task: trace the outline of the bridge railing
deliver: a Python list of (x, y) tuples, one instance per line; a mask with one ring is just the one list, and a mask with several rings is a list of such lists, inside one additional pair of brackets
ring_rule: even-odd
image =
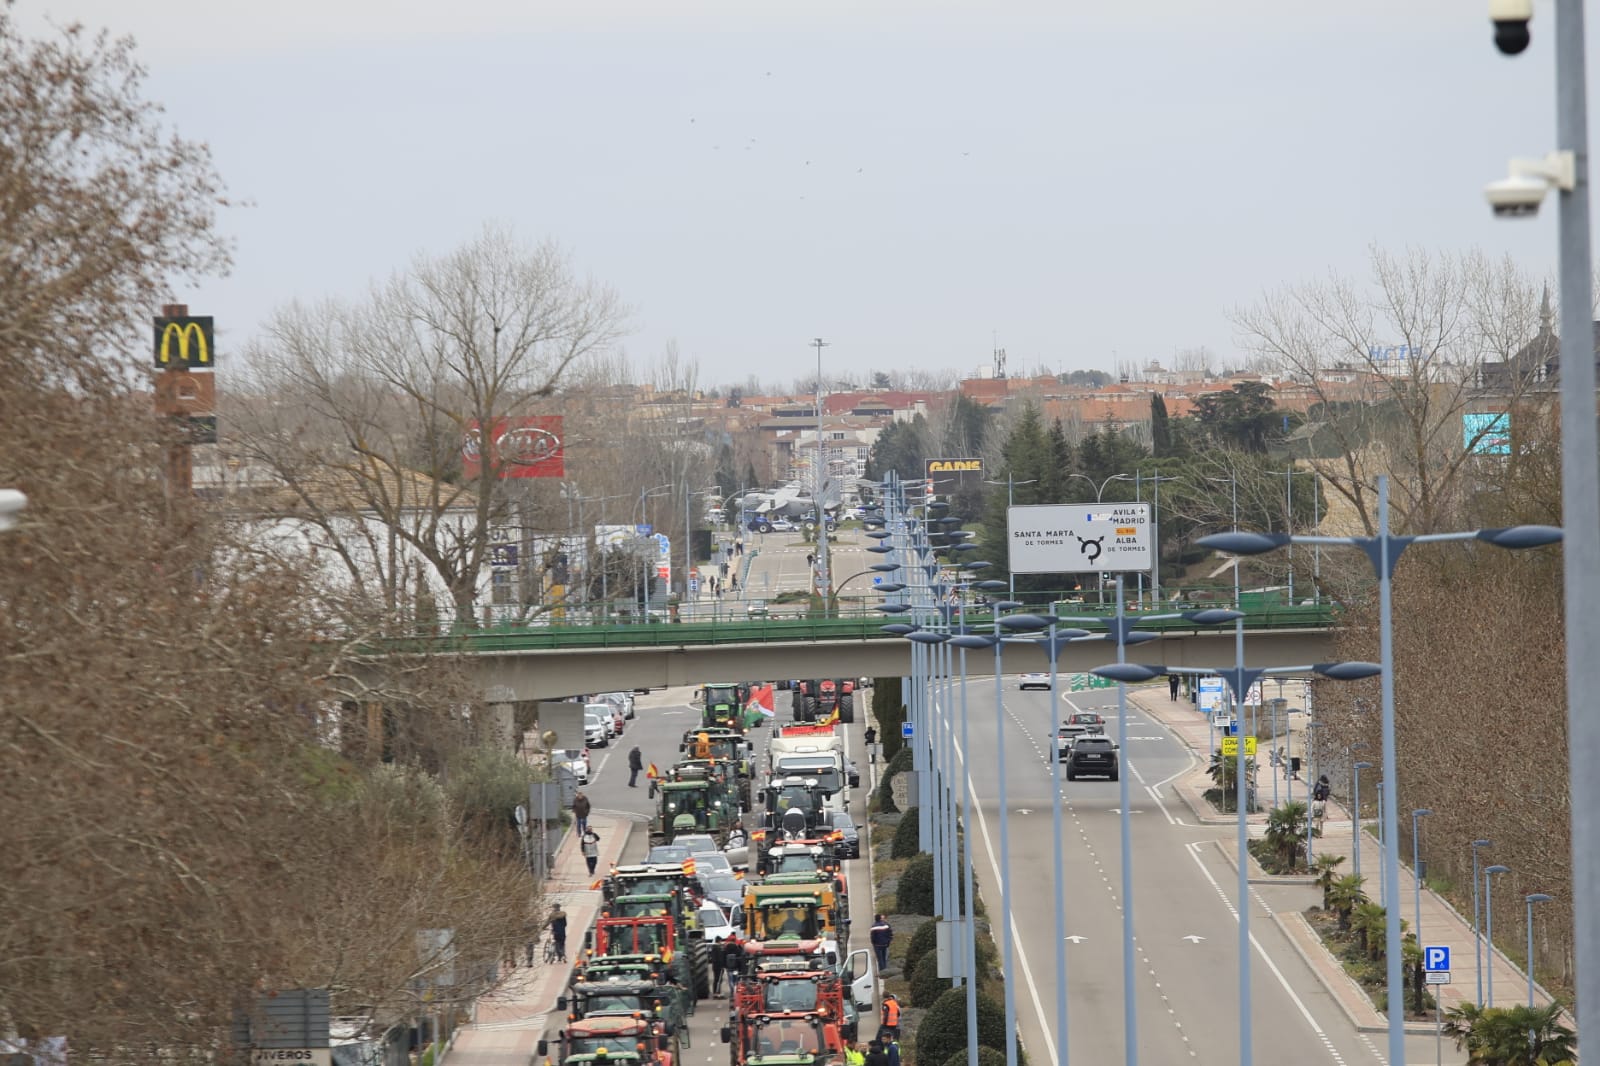
[[(750, 614), (750, 601), (725, 601), (715, 610), (702, 601), (696, 611), (681, 610), (665, 617), (651, 616), (648, 621), (574, 622), (544, 616), (524, 623), (488, 625), (475, 628), (443, 626), (429, 630), (429, 639), (468, 652), (599, 649), (603, 648), (882, 639), (881, 626), (898, 618), (879, 611), (875, 600), (838, 604), (830, 614), (810, 614), (807, 603), (767, 603), (764, 613)], [(1290, 600), (1282, 590), (1249, 590), (1238, 598), (1247, 629), (1326, 628), (1336, 623), (1337, 606), (1330, 601)], [(1142, 605), (1130, 601), (1125, 609), (1132, 616), (1214, 607), (1235, 607), (1232, 587), (1184, 588), (1178, 595), (1155, 603), (1147, 598)], [(1114, 605), (1080, 600), (1077, 592), (1023, 609), (1082, 617), (1114, 615)], [(1205, 628), (1179, 618), (1147, 623), (1153, 631), (1185, 631)], [(968, 605), (968, 625), (982, 626), (990, 616), (984, 605)]]

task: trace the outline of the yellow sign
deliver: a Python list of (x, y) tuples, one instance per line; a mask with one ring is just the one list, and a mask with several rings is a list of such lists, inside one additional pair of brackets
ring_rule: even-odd
[(155, 363), (161, 369), (211, 369), (214, 361), (214, 329), (212, 316), (169, 318), (159, 317), (154, 319)]
[[(1221, 739), (1221, 754), (1225, 757), (1238, 757), (1238, 743), (1240, 738), (1236, 736), (1226, 736)], [(1255, 756), (1257, 749), (1257, 738), (1253, 736), (1245, 736), (1245, 756)]]
[(943, 472), (982, 472), (982, 461), (980, 457), (971, 459), (935, 459), (927, 461), (927, 470), (929, 474)]

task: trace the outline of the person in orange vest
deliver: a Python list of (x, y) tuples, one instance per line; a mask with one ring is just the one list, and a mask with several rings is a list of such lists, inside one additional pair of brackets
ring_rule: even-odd
[(891, 993), (886, 993), (883, 999), (878, 1037), (880, 1041), (890, 1038), (898, 1039), (899, 1031), (901, 1008), (896, 996)]

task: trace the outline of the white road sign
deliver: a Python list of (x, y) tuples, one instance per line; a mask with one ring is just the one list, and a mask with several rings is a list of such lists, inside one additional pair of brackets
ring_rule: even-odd
[(1082, 505), (1039, 505), (1013, 506), (1008, 509), (1010, 570), (1014, 573), (1082, 573), (1150, 571), (1153, 561), (1153, 536), (1149, 504), (1138, 503), (1109, 503)]

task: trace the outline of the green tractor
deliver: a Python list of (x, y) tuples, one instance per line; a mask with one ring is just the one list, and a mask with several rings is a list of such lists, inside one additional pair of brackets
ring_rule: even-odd
[(703, 766), (677, 767), (657, 785), (659, 793), (657, 809), (651, 820), (649, 841), (651, 846), (669, 843), (680, 833), (707, 833), (717, 840), (719, 846), (725, 844), (730, 829), (739, 824), (740, 806), (736, 792), (727, 784), (718, 780)]
[(573, 1021), (605, 1017), (644, 1017), (652, 1020), (657, 1033), (668, 1038), (676, 1060), (678, 1041), (688, 1042), (687, 1016), (694, 1010), (694, 1000), (682, 986), (649, 980), (609, 979), (604, 981), (584, 981), (571, 984), (567, 994), (557, 998), (557, 1010), (566, 1014)]
[(743, 733), (745, 728), (745, 709), (751, 694), (751, 686), (747, 683), (710, 683), (703, 686), (698, 694), (701, 704), (702, 727), (720, 727)]

